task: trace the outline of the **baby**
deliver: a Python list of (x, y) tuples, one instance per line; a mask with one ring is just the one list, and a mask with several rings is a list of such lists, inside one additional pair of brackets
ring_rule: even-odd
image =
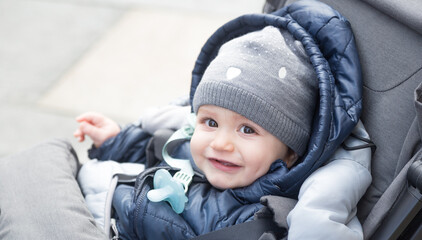
[[(306, 152), (318, 95), (318, 82), (313, 68), (300, 42), (294, 39), (290, 33), (271, 26), (258, 30), (233, 39), (222, 45), (217, 55), (207, 68), (196, 90), (193, 100), (193, 109), (196, 115), (196, 126), (190, 142), (190, 151), (182, 150), (182, 155), (192, 155), (194, 169), (205, 175), (207, 182), (193, 182), (187, 193), (188, 201), (183, 212), (179, 215), (170, 210), (166, 202), (154, 203), (140, 196), (150, 190), (151, 186), (135, 186), (141, 193), (134, 195), (132, 186), (121, 185), (116, 189), (113, 205), (116, 210), (117, 226), (121, 238), (158, 239), (186, 239), (235, 224), (252, 220), (254, 215), (262, 206), (259, 201), (262, 196), (277, 194), (278, 179), (290, 169)], [(101, 115), (94, 113), (86, 113), (76, 119), (80, 124), (74, 135), (82, 142), (87, 134), (93, 141), (95, 147), (99, 148), (107, 140), (119, 134), (121, 130), (115, 122)], [(137, 199), (129, 203), (127, 199)]]

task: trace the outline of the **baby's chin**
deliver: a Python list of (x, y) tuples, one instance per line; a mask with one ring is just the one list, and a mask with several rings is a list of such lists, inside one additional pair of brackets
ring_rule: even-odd
[(248, 185), (249, 184), (244, 184), (232, 182), (225, 181), (221, 179), (208, 179), (208, 181), (213, 187), (218, 189), (221, 190), (232, 189), (244, 187)]

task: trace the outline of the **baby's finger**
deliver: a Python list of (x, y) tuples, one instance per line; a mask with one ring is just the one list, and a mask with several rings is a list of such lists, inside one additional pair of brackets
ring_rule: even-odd
[(79, 129), (83, 134), (87, 135), (94, 140), (98, 138), (101, 134), (101, 130), (97, 127), (96, 126), (91, 124), (87, 122), (81, 122)]
[(75, 118), (77, 122), (81, 122), (85, 121), (88, 122), (92, 124), (96, 124), (96, 123), (100, 122), (103, 117), (101, 114), (94, 112), (87, 112), (82, 114)]
[(85, 139), (84, 135), (82, 135), (77, 138), (79, 142), (83, 142)]
[(77, 138), (79, 142), (81, 142), (85, 140), (85, 136), (80, 129), (78, 129), (73, 133), (75, 134), (73, 134), (75, 138)]

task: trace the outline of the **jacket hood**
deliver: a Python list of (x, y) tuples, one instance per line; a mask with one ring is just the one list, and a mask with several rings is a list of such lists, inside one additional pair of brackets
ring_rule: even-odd
[(297, 198), (300, 187), (306, 178), (315, 170), (328, 160), (335, 150), (351, 132), (358, 121), (362, 110), (362, 79), (360, 63), (352, 30), (348, 21), (335, 10), (321, 2), (305, 0), (296, 2), (271, 14), (254, 14), (244, 15), (227, 23), (217, 30), (208, 40), (203, 47), (193, 69), (190, 97), (191, 106), (196, 89), (207, 67), (216, 56), (220, 47), (226, 42), (250, 32), (256, 31), (268, 26), (284, 29), (291, 33), (297, 40), (301, 41), (316, 73), (319, 84), (319, 100), (313, 122), (311, 137), (306, 152), (294, 167), (288, 170), (281, 160), (274, 162), (269, 172), (249, 186), (232, 190), (234, 194), (246, 202), (257, 202), (262, 195), (277, 195)]

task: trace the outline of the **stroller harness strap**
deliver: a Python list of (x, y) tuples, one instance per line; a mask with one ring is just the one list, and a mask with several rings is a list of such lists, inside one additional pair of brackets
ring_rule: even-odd
[(258, 239), (266, 232), (271, 232), (281, 238), (287, 235), (287, 230), (283, 228), (279, 228), (275, 223), (272, 218), (262, 218), (239, 224), (226, 228), (221, 229), (216, 231), (193, 238), (192, 240), (213, 240), (217, 239), (222, 240), (235, 240), (254, 239)]

